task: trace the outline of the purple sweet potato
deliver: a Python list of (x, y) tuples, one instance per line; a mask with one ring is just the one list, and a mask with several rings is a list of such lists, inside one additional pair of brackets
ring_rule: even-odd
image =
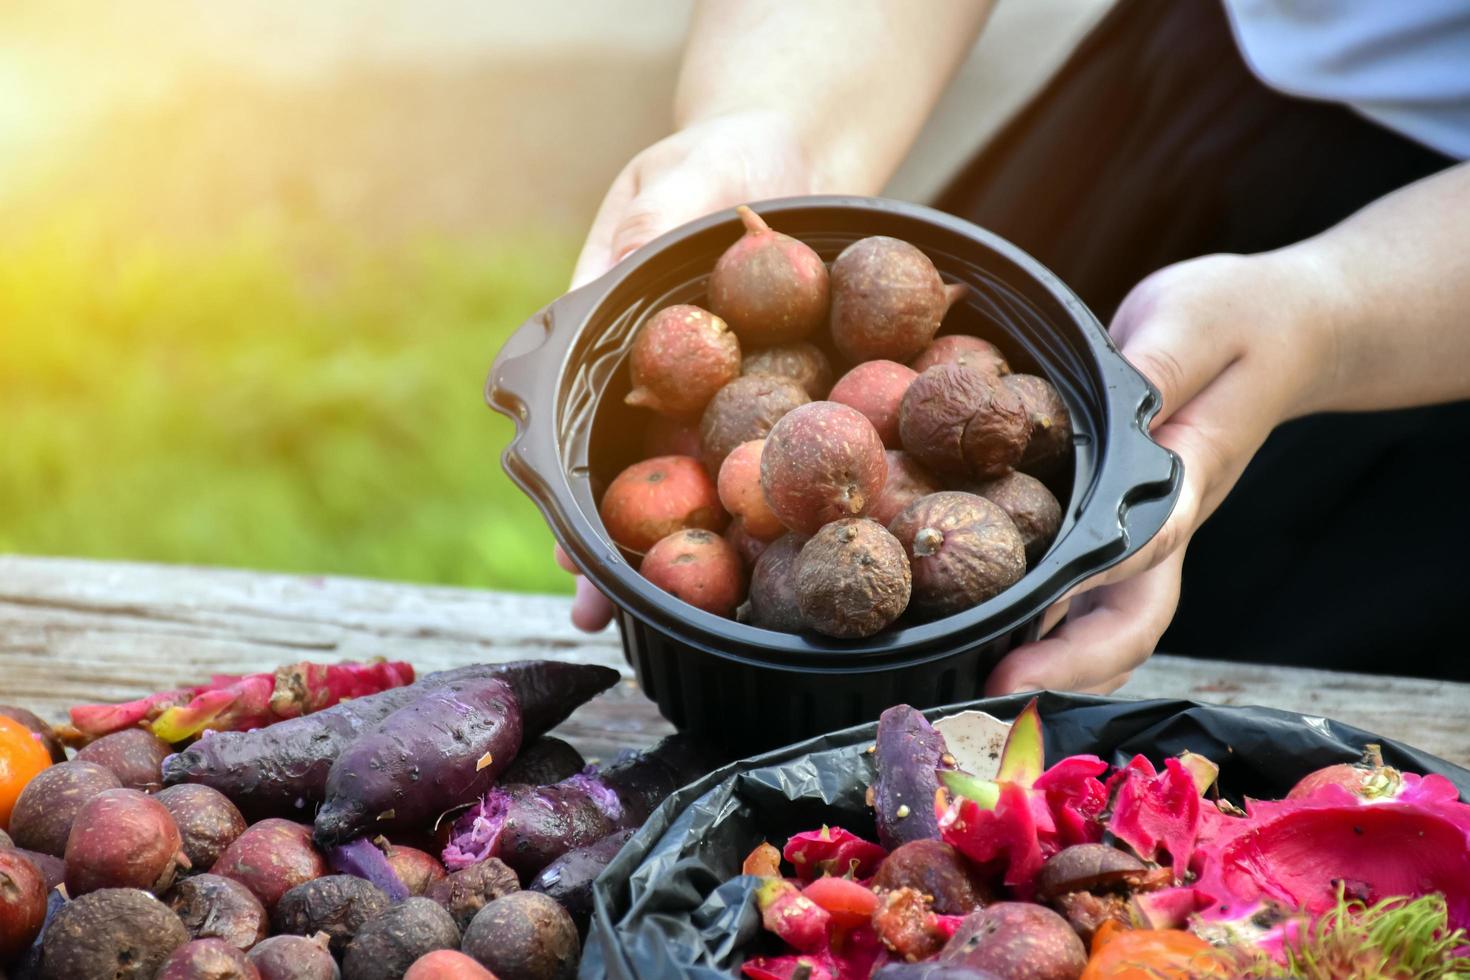
[(179, 880), (164, 898), (183, 923), (193, 939), (216, 938), (242, 950), (248, 950), (269, 935), (270, 920), (265, 908), (249, 889), (237, 881), (214, 874), (201, 874)]
[(141, 727), (112, 733), (90, 743), (79, 750), (75, 756), (77, 760), (95, 763), (113, 771), (124, 787), (144, 791), (154, 791), (163, 785), (161, 770), (164, 760), (172, 753), (172, 747)]
[(211, 787), (197, 784), (180, 784), (165, 788), (154, 795), (170, 812), (181, 834), (184, 852), (195, 869), (211, 868), (227, 847), (247, 829), (247, 823), (237, 807), (223, 794)]
[(941, 768), (953, 768), (943, 736), (914, 707), (898, 705), (885, 710), (880, 716), (876, 738), (877, 777), (873, 785), (877, 829), (880, 844), (891, 851), (910, 841), (940, 838), (938, 822), (934, 812), (935, 795), (940, 786), (936, 771)]
[(637, 831), (633, 827), (612, 834), (598, 842), (569, 851), (542, 869), (527, 887), (527, 891), (539, 891), (554, 899), (569, 913), (581, 934), (585, 937), (593, 907), (592, 886), (594, 881)]
[(340, 972), (336, 962), (328, 950), (328, 939), (323, 933), (314, 937), (288, 936), (275, 936), (262, 941), (249, 951), (247, 958), (257, 968), (262, 980), (340, 980)]
[(360, 735), (373, 729), (394, 711), (412, 703), (429, 690), (456, 690), (494, 676), (504, 679), (518, 695), (528, 731), (542, 732), (557, 725), (585, 700), (616, 683), (619, 674), (609, 668), (542, 661), (521, 661), (494, 665), (479, 664), (431, 674), (410, 685), (339, 703), (330, 709), (249, 732), (213, 732), (164, 763), (166, 783), (202, 783), (220, 790), (243, 810), (247, 817), (303, 815), (312, 803), (322, 800), (331, 765)]
[(586, 767), (586, 761), (578, 750), (564, 740), (553, 736), (543, 735), (526, 745), (502, 775), (500, 781), (505, 784), (525, 783), (535, 785), (550, 784), (573, 775)]
[(324, 846), (343, 842), (371, 831), (427, 825), (447, 810), (483, 794), (515, 757), (525, 736), (519, 703), (507, 682), (494, 677), (460, 691), (433, 691), (387, 718), (375, 730), (359, 739), (336, 760), (328, 776), (325, 801), (315, 819), (315, 839)]
[(56, 856), (64, 855), (67, 841), (74, 819), (85, 803), (105, 790), (121, 788), (121, 782), (112, 771), (97, 764), (83, 761), (71, 761), (51, 766), (37, 774), (23, 789), (16, 802), (10, 818), (10, 833), (17, 846)]
[(322, 856), (312, 844), (310, 827), (280, 818), (269, 818), (253, 825), (227, 848), (211, 870), (215, 874), (236, 880), (249, 889), (268, 911), (272, 911), (282, 896), (293, 887), (326, 874), (328, 869)]
[(175, 949), (164, 962), (155, 976), (155, 980), (261, 980), (259, 972), (242, 951), (218, 939), (207, 938), (193, 940)]
[[(385, 852), (373, 841), (360, 837), (342, 844), (326, 848), (324, 854), (329, 868), (338, 874), (355, 877), (366, 881), (383, 892), (393, 901), (400, 901), (410, 896), (410, 891), (388, 859)], [(307, 930), (304, 935), (316, 930)]]
[(157, 800), (138, 791), (123, 788), (102, 791), (84, 804), (75, 816), (65, 849), (66, 887), (73, 898), (102, 888), (137, 888), (160, 893), (172, 884), (177, 868), (189, 866), (183, 853), (181, 836), (168, 810)]
[(445, 865), (452, 871), (496, 855), (526, 881), (568, 850), (594, 843), (615, 831), (640, 825), (669, 794), (709, 769), (711, 761), (697, 745), (678, 735), (667, 738), (651, 749), (608, 767), (604, 772), (579, 774), (549, 787), (503, 786), (494, 788), (455, 823), (451, 839), (443, 854)]

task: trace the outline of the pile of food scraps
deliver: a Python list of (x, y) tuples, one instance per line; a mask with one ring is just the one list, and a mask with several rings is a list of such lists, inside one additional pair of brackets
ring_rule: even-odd
[[(967, 285), (944, 282), (932, 261), (917, 247), (893, 237), (873, 236), (852, 243), (827, 267), (816, 252), (798, 239), (776, 232), (748, 207), (740, 208), (746, 231), (717, 261), (707, 282), (707, 309), (683, 303), (658, 310), (638, 329), (629, 356), (632, 387), (625, 402), (651, 413), (642, 460), (622, 469), (601, 496), (600, 517), (613, 540), (637, 558), (642, 575), (698, 609), (772, 630), (852, 638), (874, 636), (901, 620), (920, 622), (968, 609), (1012, 587), (1044, 554), (1060, 529), (1062, 509), (1051, 487), (1066, 479), (1073, 453), (1070, 414), (1056, 389), (1042, 376), (1012, 372), (1004, 353), (988, 339), (962, 334), (937, 335), (947, 312), (968, 293)], [(833, 383), (833, 357), (850, 369)]]
[(1470, 812), (1447, 778), (1398, 772), (1370, 749), (1361, 764), (1338, 764), (1305, 775), (1282, 801), (1246, 800), (1242, 809), (1219, 797), (1214, 762), (1189, 752), (1156, 765), (1139, 755), (1117, 770), (1094, 755), (1076, 755), (1045, 765), (1041, 724), (1034, 702), (1016, 719), (994, 766), (982, 757), (957, 761), (941, 732), (910, 706), (890, 708), (880, 720), (874, 747), (877, 777), (870, 790), (877, 842), (829, 825), (794, 835), (780, 849), (763, 842), (746, 857), (742, 872), (760, 878), (754, 895), (764, 927), (787, 951), (744, 962), (742, 973), (752, 980), (1060, 980), (1236, 978), (1240, 980), (1441, 980), (1470, 976)]
[(459, 668), (416, 678), (408, 663), (296, 664), (271, 673), (224, 677), (120, 705), (81, 705), (55, 730), (23, 708), (0, 708), (0, 976), (12, 980), (333, 980), (564, 980), (575, 975), (590, 912), (592, 880), (665, 796), (713, 766), (699, 747), (676, 736), (606, 767), (590, 766), (570, 744), (545, 734), (618, 679), (617, 671), (597, 666), (531, 661)]

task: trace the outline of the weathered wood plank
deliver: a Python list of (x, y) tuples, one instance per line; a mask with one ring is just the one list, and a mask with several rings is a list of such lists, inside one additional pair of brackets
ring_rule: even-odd
[[(561, 731), (588, 754), (604, 755), (625, 747), (642, 747), (670, 729), (631, 681), (615, 632), (587, 636), (570, 627), (567, 599), (330, 577), (263, 574), (235, 570), (0, 556), (0, 701), (23, 704), (57, 721), (78, 701), (127, 699), (217, 673), (265, 670), (294, 659), (331, 659), (382, 656), (410, 660), (422, 672), (470, 662), (552, 657), (610, 665), (622, 671), (627, 682), (578, 711)], [(1231, 704), (1262, 704), (1340, 720), (1405, 741), (1463, 765), (1470, 765), (1470, 685), (1401, 678), (1192, 660), (1159, 655), (1119, 693), (1134, 697), (1177, 697)]]

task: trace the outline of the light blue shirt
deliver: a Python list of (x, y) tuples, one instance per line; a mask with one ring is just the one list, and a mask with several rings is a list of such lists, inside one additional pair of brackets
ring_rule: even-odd
[(1224, 0), (1239, 47), (1252, 70), (1266, 85), (1291, 95), (1344, 103), (1371, 120), (1457, 159), (1470, 159), (1470, 0)]

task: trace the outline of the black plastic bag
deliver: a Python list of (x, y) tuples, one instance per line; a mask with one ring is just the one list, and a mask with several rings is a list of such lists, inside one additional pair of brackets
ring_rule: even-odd
[[(866, 750), (876, 736), (874, 723), (817, 738), (718, 770), (667, 800), (607, 868), (594, 886), (595, 913), (578, 976), (619, 980), (732, 977), (748, 957), (775, 952), (780, 944), (762, 931), (751, 893), (754, 879), (739, 877), (744, 856), (764, 839), (780, 845), (792, 834), (829, 823), (874, 840), (874, 819), (863, 798), (875, 772)], [(1244, 796), (1280, 799), (1304, 773), (1329, 764), (1359, 760), (1367, 743), (1381, 744), (1386, 763), (1409, 772), (1443, 774), (1470, 800), (1470, 772), (1407, 746), (1331, 720), (1267, 708), (1215, 706), (1180, 700), (1131, 701), (1047, 693), (1040, 700), (1048, 764), (1071, 754), (1094, 753), (1118, 766), (1140, 752), (1155, 762), (1189, 749), (1220, 764), (1220, 792), (1239, 804)], [(931, 720), (963, 710), (976, 709), (1011, 719), (1026, 705), (1027, 695), (976, 701), (924, 712)]]

